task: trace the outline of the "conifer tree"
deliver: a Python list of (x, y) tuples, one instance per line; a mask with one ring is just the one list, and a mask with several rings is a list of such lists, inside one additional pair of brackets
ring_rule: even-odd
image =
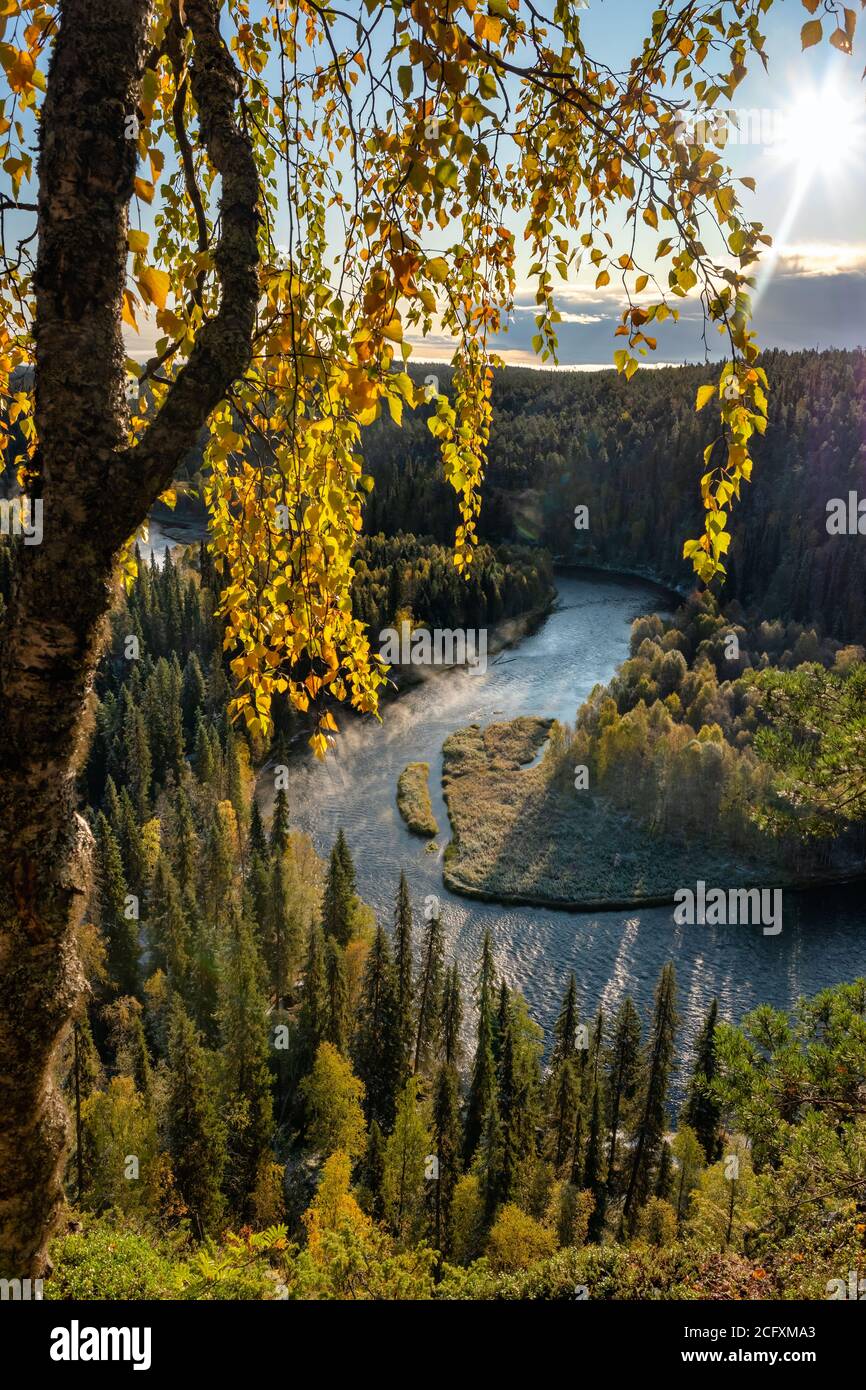
[(326, 1036), (327, 1020), (327, 1009), (325, 963), (326, 945), (323, 931), (319, 925), (313, 924), (310, 933), (299, 1019), (299, 1028), (302, 1054), (309, 1066), (311, 1066), (319, 1046)]
[(160, 854), (148, 899), (148, 929), (154, 965), (165, 970), (171, 986), (185, 998), (191, 966), (191, 943), (189, 939), (189, 926), (184, 910), (180, 888), (165, 855)]
[(290, 829), (290, 823), (287, 793), (281, 786), (276, 795), (270, 834), (269, 846), (271, 854), (284, 853), (287, 845)]
[(461, 1039), (461, 1032), (463, 1016), (461, 987), (457, 963), (453, 962), (450, 971), (447, 972), (443, 992), (441, 1016), (441, 1057), (444, 1064), (456, 1070), (460, 1064), (462, 1054)]
[(219, 1121), (212, 1093), (212, 1079), (207, 1054), (179, 996), (174, 995), (171, 1002), (168, 1056), (169, 1072), (167, 1113), (168, 1125), (168, 1144), (175, 1184), (190, 1213), (194, 1229), (200, 1239), (217, 1232), (224, 1202), (220, 1190), (225, 1159), (225, 1136)]
[(283, 856), (276, 855), (272, 864), (266, 923), (267, 927), (266, 937), (268, 949), (266, 954), (270, 968), (272, 986), (276, 1000), (282, 999), (288, 989), (291, 964), (296, 950), (295, 925), (289, 906)]
[(377, 1221), (383, 1221), (385, 1214), (383, 1191), (383, 1183), (385, 1164), (385, 1147), (386, 1141), (378, 1122), (374, 1119), (369, 1127), (367, 1143), (363, 1163), (363, 1181), (370, 1200), (370, 1215)]
[(250, 855), (258, 855), (265, 859), (268, 852), (268, 846), (257, 800), (253, 796), (251, 810), (248, 843)]
[(441, 922), (437, 913), (432, 915), (426, 923), (421, 964), (415, 990), (417, 1001), (417, 1017), (413, 1064), (414, 1072), (427, 1070), (437, 1053), (442, 1021), (443, 999), (443, 950)]
[(342, 1054), (347, 1054), (350, 1029), (348, 987), (345, 952), (334, 938), (329, 938), (326, 943), (325, 956), (325, 989), (326, 1013), (325, 1038)]
[(583, 1187), (591, 1192), (594, 1200), (594, 1206), (589, 1221), (587, 1234), (589, 1241), (596, 1242), (600, 1240), (604, 1229), (606, 1206), (606, 1186), (602, 1179), (603, 1165), (603, 1113), (599, 1085), (594, 1087), (589, 1134), (584, 1160)]
[(147, 819), (152, 768), (151, 753), (143, 715), (133, 702), (129, 686), (124, 686), (121, 708), (123, 751), (123, 762), (127, 785), (130, 789), (135, 809), (139, 820)]
[(649, 1192), (649, 1179), (665, 1129), (667, 1092), (670, 1076), (677, 1025), (675, 976), (673, 965), (669, 963), (663, 967), (656, 991), (654, 1009), (646, 1055), (638, 1121), (631, 1159), (630, 1172), (623, 1212), (623, 1223), (633, 1231), (638, 1212)]
[(653, 1192), (655, 1196), (666, 1201), (670, 1198), (673, 1180), (673, 1167), (670, 1143), (665, 1139), (662, 1144), (657, 1169)]
[(438, 1167), (438, 1176), (433, 1186), (433, 1230), (435, 1247), (446, 1257), (450, 1252), (452, 1239), (452, 1209), (454, 1192), (461, 1173), (460, 1155), (461, 1149), (459, 1095), (457, 1073), (451, 1065), (443, 1064), (439, 1069), (436, 1080), (433, 1107), (434, 1140)]
[(199, 867), (200, 847), (188, 795), (182, 786), (178, 792), (175, 805), (176, 813), (176, 830), (174, 838), (178, 881), (183, 890), (191, 889), (195, 882)]
[(247, 821), (247, 799), (245, 794), (238, 741), (233, 728), (229, 725), (226, 733), (225, 758), (226, 797), (231, 803), (236, 815), (239, 832), (243, 842)]
[(181, 693), (181, 702), (184, 727), (188, 745), (191, 745), (195, 737), (197, 723), (203, 716), (206, 700), (206, 686), (198, 657), (194, 649), (186, 662), (183, 673)]
[(375, 937), (366, 962), (354, 1047), (355, 1070), (364, 1084), (366, 1093), (366, 1112), (369, 1123), (377, 1122), (385, 1133), (389, 1133), (393, 1125), (397, 1092), (401, 1083), (402, 1056), (396, 983), (391, 953), (385, 930), (378, 923)]
[(553, 1029), (554, 1043), (551, 1053), (550, 1062), (551, 1071), (555, 1074), (561, 1063), (569, 1058), (573, 1058), (577, 1043), (578, 1010), (576, 976), (571, 972), (563, 1001)]
[(414, 1028), (413, 1023), (413, 976), (414, 966), (412, 932), (413, 928), (411, 902), (405, 875), (401, 870), (394, 917), (394, 956), (398, 1011), (398, 1025), (401, 1042), (404, 1076), (412, 1069)]
[(553, 1159), (556, 1172), (560, 1171), (573, 1147), (575, 1127), (580, 1098), (580, 1088), (573, 1056), (564, 1058), (560, 1063), (552, 1080), (551, 1095), (552, 1100), (551, 1121), (553, 1132)]
[(119, 843), (126, 880), (138, 896), (142, 894), (146, 874), (146, 865), (140, 825), (132, 801), (125, 786), (120, 797), (120, 817), (121, 821)]
[(496, 1094), (496, 1068), (493, 1050), (494, 1032), (494, 1006), (495, 976), (489, 927), (485, 932), (482, 945), (482, 956), (478, 976), (478, 1019), (475, 1053), (470, 1085), (464, 1135), (464, 1164), (468, 1169), (478, 1147), (488, 1113), (495, 1104)]
[(609, 1140), (607, 1188), (612, 1191), (616, 1170), (616, 1152), (620, 1127), (626, 1108), (630, 1106), (634, 1097), (639, 1074), (641, 1031), (640, 1020), (630, 996), (626, 996), (614, 1019), (612, 1040), (605, 1057), (607, 1085)]
[(335, 843), (336, 854), (342, 867), (349, 895), (353, 897), (356, 893), (356, 879), (354, 863), (342, 827), (339, 827)]
[(219, 1021), (222, 1045), (221, 1057), (223, 1116), (228, 1134), (225, 1187), (235, 1213), (245, 1221), (253, 1215), (252, 1199), (261, 1167), (269, 1156), (273, 1123), (273, 1111), (269, 1065), (269, 1029), (263, 984), (263, 967), (248, 922), (238, 917), (230, 926), (225, 957), (220, 975)]
[(204, 719), (199, 715), (196, 725), (193, 758), (193, 766), (198, 780), (208, 787), (213, 786), (215, 773), (212, 746)]
[(97, 912), (100, 926), (107, 943), (107, 965), (110, 978), (116, 991), (124, 995), (135, 995), (139, 988), (139, 964), (140, 952), (138, 936), (139, 926), (137, 919), (128, 917), (126, 911), (126, 888), (119, 846), (105, 816), (100, 812), (96, 819), (95, 831), (94, 874)]
[(352, 886), (354, 870), (350, 874), (346, 866), (347, 847), (341, 831), (331, 852), (324, 891), (322, 914), (323, 928), (326, 936), (332, 937), (342, 946), (347, 946), (352, 932), (354, 897)]
[(721, 1104), (712, 1091), (717, 1070), (716, 1047), (716, 1033), (718, 1013), (718, 1001), (713, 999), (697, 1039), (694, 1064), (682, 1113), (682, 1122), (692, 1128), (702, 1146), (707, 1163), (712, 1163), (717, 1160), (721, 1151)]

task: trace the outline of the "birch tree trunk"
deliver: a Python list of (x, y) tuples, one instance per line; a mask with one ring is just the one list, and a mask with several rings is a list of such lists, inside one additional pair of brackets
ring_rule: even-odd
[(203, 328), (187, 363), (138, 443), (129, 446), (121, 304), (126, 277), (128, 211), (135, 176), (136, 144), (128, 135), (145, 67), (151, 0), (63, 0), (40, 124), (35, 406), (39, 448), (34, 496), (43, 499), (42, 544), (19, 547), (0, 656), (0, 1269), (2, 1277), (40, 1277), (47, 1272), (47, 1244), (62, 1210), (68, 1123), (55, 1071), (82, 982), (74, 941), (89, 889), (91, 833), (77, 806), (76, 777), (87, 749), (87, 711), (120, 549), (141, 524), (215, 406), (248, 364), (257, 303), (258, 178), (252, 149), (235, 116), (240, 82), (220, 36), (216, 0), (188, 0), (172, 22), (189, 27), (193, 37), (191, 79), (202, 141), (222, 180), (220, 238), (215, 257), (221, 287), (220, 310)]

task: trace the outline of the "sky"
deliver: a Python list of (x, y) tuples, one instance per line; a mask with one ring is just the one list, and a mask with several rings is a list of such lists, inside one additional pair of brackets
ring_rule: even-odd
[[(762, 24), (767, 39), (768, 73), (758, 64), (736, 92), (735, 108), (742, 112), (762, 113), (741, 118), (742, 137), (726, 148), (734, 173), (756, 179), (756, 193), (741, 192), (748, 215), (764, 223), (775, 244), (759, 270), (754, 298), (756, 331), (761, 346), (791, 349), (866, 346), (866, 83), (861, 79), (866, 49), (866, 13), (851, 57), (823, 45), (802, 52), (799, 27), (808, 17), (798, 0), (778, 0)], [(557, 295), (564, 321), (559, 332), (561, 364), (576, 368), (610, 364), (622, 298), (615, 285), (597, 293), (587, 277)], [(624, 67), (649, 30), (653, 0), (588, 0), (581, 30), (589, 53), (613, 67)], [(698, 305), (686, 304), (679, 324), (658, 326), (657, 362), (704, 361), (703, 322)], [(524, 278), (517, 297), (518, 311), (500, 350), (506, 361), (531, 365), (534, 293)], [(525, 278), (526, 258), (517, 263)]]
[[(866, 51), (866, 11), (862, 15), (853, 58), (822, 44), (803, 53), (800, 46), (800, 27), (808, 16), (798, 0), (777, 0), (762, 24), (767, 38), (768, 74), (757, 63), (735, 95), (736, 110), (753, 114), (741, 120), (745, 137), (728, 146), (727, 157), (737, 175), (756, 179), (756, 193), (741, 190), (748, 215), (763, 222), (776, 243), (757, 274), (755, 325), (761, 346), (791, 349), (866, 346), (866, 80), (861, 79)], [(622, 302), (621, 285), (594, 290), (594, 270), (557, 289), (557, 304), (563, 318), (559, 331), (561, 366), (581, 369), (611, 365)], [(648, 32), (655, 0), (585, 0), (582, 31), (589, 54), (615, 69), (624, 69)], [(533, 365), (534, 287), (528, 282), (529, 249), (518, 239), (516, 306), (508, 333), (493, 344), (507, 363)], [(680, 301), (681, 322), (657, 326), (658, 350), (647, 363), (698, 362), (707, 357), (700, 306), (693, 300)], [(415, 361), (448, 361), (453, 346), (435, 337), (411, 342)], [(152, 328), (128, 342), (131, 353), (140, 358), (150, 356), (156, 334)], [(651, 252), (657, 236), (641, 225), (638, 251)], [(709, 356), (721, 357), (721, 342), (710, 329)], [(141, 225), (147, 228), (152, 213), (144, 206)], [(264, 1), (252, 0), (253, 18)], [(552, 0), (536, 0), (536, 4), (548, 9)], [(349, 12), (360, 0), (347, 0)]]

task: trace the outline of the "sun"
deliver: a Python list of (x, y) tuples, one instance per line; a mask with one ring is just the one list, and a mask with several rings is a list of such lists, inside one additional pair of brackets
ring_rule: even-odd
[(831, 181), (852, 170), (866, 155), (866, 114), (862, 94), (856, 99), (846, 96), (828, 82), (823, 87), (803, 96), (780, 111), (772, 149), (773, 158), (783, 166), (796, 168), (799, 178), (807, 182), (820, 177)]

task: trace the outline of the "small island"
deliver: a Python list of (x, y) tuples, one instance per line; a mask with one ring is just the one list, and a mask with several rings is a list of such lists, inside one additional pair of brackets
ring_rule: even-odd
[(433, 813), (428, 784), (429, 764), (425, 762), (412, 762), (406, 767), (399, 776), (397, 788), (397, 800), (398, 808), (409, 830), (414, 834), (427, 838), (437, 835), (439, 828)]

